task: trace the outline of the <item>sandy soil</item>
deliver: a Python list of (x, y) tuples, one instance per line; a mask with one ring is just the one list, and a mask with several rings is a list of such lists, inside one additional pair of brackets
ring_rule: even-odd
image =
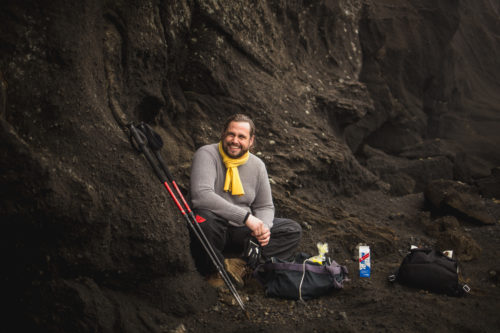
[[(459, 263), (463, 278), (472, 288), (470, 294), (460, 298), (439, 295), (387, 282), (387, 278), (399, 265), (411, 245), (432, 246), (435, 241), (423, 232), (422, 221), (426, 219), (431, 220), (430, 213), (426, 211), (423, 195), (418, 194), (397, 198), (387, 196), (379, 192), (367, 192), (355, 197), (338, 199), (342, 206), (363, 223), (383, 226), (394, 232), (394, 242), (382, 246), (379, 239), (367, 240), (372, 250), (372, 277), (360, 278), (356, 261), (353, 259), (355, 243), (352, 255), (338, 246), (338, 239), (330, 226), (314, 226), (306, 232), (302, 244), (302, 249), (313, 253), (315, 241), (327, 241), (335, 252), (329, 254), (338, 262), (348, 266), (350, 281), (345, 283), (344, 288), (322, 297), (304, 302), (265, 297), (263, 288), (255, 281), (250, 281), (239, 291), (246, 305), (250, 317), (246, 317), (227, 290), (219, 291), (219, 303), (180, 324), (177, 330), (185, 329), (190, 332), (270, 332), (281, 331), (304, 332), (331, 332), (338, 331), (359, 332), (363, 331), (376, 332), (496, 332), (500, 324), (497, 314), (500, 309), (500, 293), (498, 280), (500, 248), (496, 245), (500, 235), (500, 225), (480, 226), (461, 222), (461, 231), (481, 244), (483, 250), (478, 259)], [(497, 218), (500, 210), (497, 204), (490, 202), (490, 208)], [(337, 223), (351, 223), (346, 220)]]

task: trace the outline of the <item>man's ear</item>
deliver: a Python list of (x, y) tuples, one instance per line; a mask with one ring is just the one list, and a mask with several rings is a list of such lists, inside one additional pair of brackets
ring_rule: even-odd
[(253, 135), (250, 139), (249, 145), (249, 149), (253, 147), (254, 143), (255, 135)]

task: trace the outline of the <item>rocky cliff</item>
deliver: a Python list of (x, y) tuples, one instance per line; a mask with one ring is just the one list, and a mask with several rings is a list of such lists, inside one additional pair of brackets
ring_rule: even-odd
[(196, 272), (190, 255), (188, 229), (143, 157), (132, 149), (124, 124), (143, 121), (153, 126), (163, 139), (165, 159), (176, 179), (187, 188), (191, 155), (201, 145), (217, 141), (223, 119), (236, 111), (250, 115), (257, 124), (257, 144), (254, 151), (267, 164), (278, 214), (302, 221), (306, 234), (303, 249), (314, 248), (313, 230), (319, 231), (329, 220), (334, 229), (338, 256), (348, 256), (355, 241), (371, 241), (381, 255), (392, 252), (395, 226), (372, 223), (369, 230), (352, 222), (339, 227), (333, 221), (352, 220), (352, 212), (338, 203), (338, 197), (350, 199), (372, 190), (397, 197), (419, 196), (432, 179), (465, 181), (486, 198), (499, 197), (500, 86), (499, 4), (486, 0), (472, 2), (371, 0), (251, 1), (180, 0), (174, 1), (88, 1), (76, 2), (60, 1), (2, 1), (0, 15), (0, 126), (0, 192), (3, 230), (2, 239), (4, 300), (13, 311), (12, 319), (19, 327), (57, 331), (167, 331), (217, 302), (217, 295)]

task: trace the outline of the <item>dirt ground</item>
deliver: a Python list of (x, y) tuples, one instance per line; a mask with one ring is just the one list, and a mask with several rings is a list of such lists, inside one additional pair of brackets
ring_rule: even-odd
[[(316, 241), (326, 241), (335, 252), (329, 254), (333, 259), (348, 267), (350, 281), (344, 283), (344, 289), (334, 291), (329, 295), (304, 302), (265, 297), (263, 288), (254, 280), (250, 280), (239, 292), (248, 311), (247, 318), (227, 289), (220, 290), (218, 303), (180, 324), (176, 331), (201, 332), (273, 332), (277, 331), (302, 332), (363, 332), (497, 332), (499, 327), (500, 293), (498, 280), (500, 248), (497, 243), (500, 236), (500, 225), (480, 226), (461, 221), (461, 229), (482, 246), (482, 252), (478, 259), (460, 263), (461, 275), (471, 288), (471, 293), (459, 298), (439, 295), (387, 282), (387, 278), (399, 265), (411, 245), (432, 246), (436, 241), (427, 236), (422, 227), (423, 220), (432, 220), (422, 194), (417, 194), (400, 197), (389, 197), (380, 192), (366, 192), (354, 197), (337, 199), (339, 205), (362, 223), (387, 228), (394, 233), (394, 243), (381, 245), (378, 239), (365, 239), (372, 249), (372, 274), (370, 278), (360, 278), (357, 263), (353, 258), (356, 244), (352, 244), (352, 255), (337, 245), (339, 241), (330, 226), (314, 225), (306, 231), (300, 249), (313, 253)], [(500, 211), (498, 203), (490, 202), (489, 207), (498, 220)], [(351, 222), (342, 219), (339, 224)]]

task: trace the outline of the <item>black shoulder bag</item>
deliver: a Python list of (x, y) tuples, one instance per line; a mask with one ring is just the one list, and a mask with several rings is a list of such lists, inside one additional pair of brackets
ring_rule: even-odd
[(398, 270), (393, 275), (389, 276), (389, 281), (393, 282), (395, 281), (407, 286), (421, 289), (440, 294), (445, 294), (451, 296), (462, 296), (470, 291), (469, 285), (459, 283), (458, 264), (456, 260), (449, 258), (442, 253), (429, 248), (417, 248), (411, 250), (409, 254), (404, 258)]

